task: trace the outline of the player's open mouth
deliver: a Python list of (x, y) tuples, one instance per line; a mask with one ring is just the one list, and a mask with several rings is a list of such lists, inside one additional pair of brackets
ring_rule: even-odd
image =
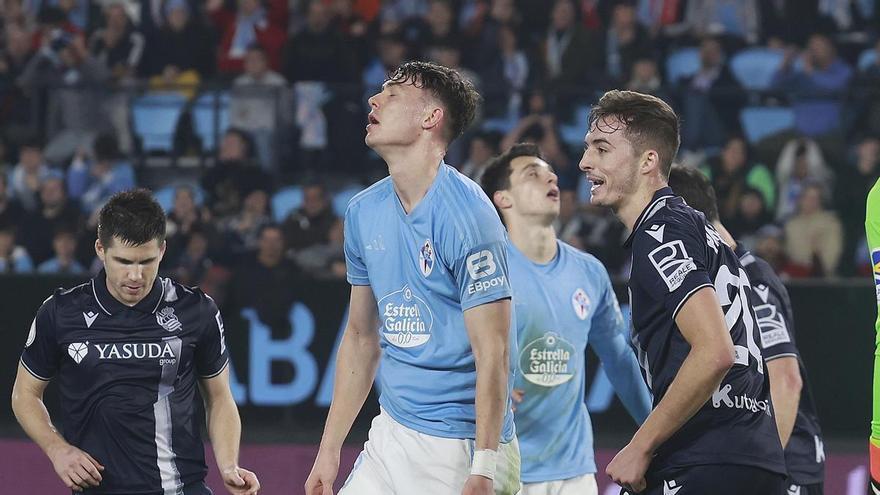
[(558, 200), (560, 196), (560, 192), (558, 188), (554, 187), (554, 188), (550, 190), (547, 194), (547, 197), (552, 198), (550, 199)]
[(596, 177), (588, 176), (586, 179), (592, 183), (591, 189), (591, 193), (595, 193), (595, 192), (600, 186), (604, 185), (605, 181), (602, 179)]
[(378, 125), (379, 123), (378, 119), (372, 114), (369, 114), (368, 116), (368, 120), (370, 125)]

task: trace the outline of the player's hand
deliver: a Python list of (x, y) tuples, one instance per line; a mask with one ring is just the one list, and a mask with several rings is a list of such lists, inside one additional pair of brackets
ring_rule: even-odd
[(305, 491), (306, 495), (333, 495), (333, 485), (338, 474), (339, 464), (339, 453), (329, 454), (320, 450), (305, 484)]
[(615, 456), (606, 468), (606, 474), (617, 484), (626, 489), (637, 493), (643, 491), (646, 487), (645, 474), (651, 462), (651, 452), (646, 451), (630, 443)]
[(49, 457), (58, 476), (68, 488), (76, 492), (81, 492), (85, 489), (98, 486), (102, 480), (101, 473), (105, 468), (87, 453), (70, 444), (65, 444), (47, 452)]
[(524, 399), (525, 391), (521, 389), (513, 389), (511, 394), (512, 404), (512, 411), (516, 412), (517, 405), (521, 403)]
[(470, 475), (467, 480), (462, 491), (462, 495), (494, 495), (494, 488), (492, 480), (482, 476), (476, 475)]
[(224, 469), (221, 473), (226, 489), (231, 493), (235, 495), (254, 495), (258, 494), (260, 488), (260, 484), (255, 474), (249, 470), (236, 466), (230, 468)]

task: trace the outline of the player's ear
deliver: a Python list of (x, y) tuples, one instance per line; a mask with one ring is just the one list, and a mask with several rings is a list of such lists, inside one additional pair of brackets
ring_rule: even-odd
[(512, 201), (509, 194), (505, 191), (501, 190), (497, 190), (493, 195), (492, 200), (494, 205), (500, 210), (506, 209), (512, 207)]
[(660, 164), (659, 155), (656, 150), (648, 149), (642, 153), (639, 160), (640, 166), (640, 172), (644, 174), (648, 174), (656, 172), (660, 173)]
[(422, 123), (422, 128), (425, 130), (433, 129), (441, 125), (443, 121), (444, 113), (443, 109), (441, 107), (432, 105), (427, 107), (428, 112)]
[(159, 259), (160, 263), (163, 258), (166, 251), (167, 243), (167, 241), (163, 239), (160, 244), (160, 250)]
[(99, 259), (103, 262), (104, 262), (105, 258), (105, 248), (102, 243), (99, 237), (98, 239), (96, 239), (94, 247), (95, 247), (95, 251)]

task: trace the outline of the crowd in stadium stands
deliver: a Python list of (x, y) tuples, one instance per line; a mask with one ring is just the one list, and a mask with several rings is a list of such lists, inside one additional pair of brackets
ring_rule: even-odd
[[(164, 191), (163, 204), (168, 212), (168, 249), (162, 269), (186, 283), (201, 283), (218, 295), (273, 311), (286, 295), (270, 289), (298, 271), (329, 278), (344, 278), (341, 216), (350, 195), (385, 173), (379, 160), (363, 144), (367, 97), (379, 89), (389, 70), (408, 59), (427, 59), (457, 68), (473, 80), (485, 97), (478, 123), (451, 147), (447, 160), (475, 179), (489, 158), (517, 141), (537, 142), (560, 176), (562, 207), (558, 228), (563, 239), (600, 257), (614, 274), (627, 276), (627, 258), (620, 244), (627, 233), (609, 211), (589, 206), (589, 189), (577, 168), (590, 105), (604, 89), (624, 88), (655, 94), (672, 103), (683, 119), (680, 162), (703, 169), (717, 189), (722, 223), (788, 278), (862, 275), (871, 269), (863, 239), (864, 199), (880, 169), (880, 0), (0, 0), (0, 167), (0, 273), (88, 273), (97, 270), (93, 249), (98, 208), (115, 192), (139, 185)], [(195, 158), (196, 167), (179, 166), (185, 158)], [(170, 159), (155, 166), (156, 156)]]

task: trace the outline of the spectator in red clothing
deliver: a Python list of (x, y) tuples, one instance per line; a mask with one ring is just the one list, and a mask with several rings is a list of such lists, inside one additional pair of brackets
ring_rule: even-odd
[(283, 0), (268, 0), (264, 3), (260, 0), (237, 0), (237, 13), (223, 6), (224, 0), (208, 0), (206, 7), (212, 21), (221, 33), (221, 40), (217, 57), (217, 66), (220, 73), (234, 74), (242, 72), (244, 57), (248, 46), (257, 43), (265, 49), (269, 57), (270, 65), (276, 72), (281, 67), (281, 51), (286, 39), (287, 2)]

